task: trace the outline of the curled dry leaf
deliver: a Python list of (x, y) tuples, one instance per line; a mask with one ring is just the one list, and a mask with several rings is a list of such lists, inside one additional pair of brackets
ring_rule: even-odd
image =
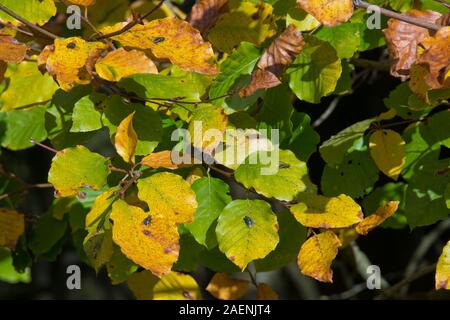
[(356, 232), (361, 235), (365, 235), (372, 230), (381, 224), (387, 219), (393, 215), (397, 210), (399, 205), (399, 201), (389, 201), (382, 206), (377, 209), (374, 213), (368, 216), (360, 223), (356, 227)]
[(438, 261), (436, 270), (435, 281), (436, 290), (443, 289), (445, 289), (450, 290), (450, 240), (445, 246), (441, 255)]
[(120, 49), (110, 52), (104, 57), (96, 61), (95, 68), (97, 74), (102, 78), (108, 81), (116, 82), (125, 77), (135, 74), (141, 74), (148, 73), (157, 74), (158, 70), (152, 60), (146, 56), (144, 52), (135, 50), (127, 51), (121, 47)]
[[(210, 75), (215, 75), (219, 72), (216, 63), (216, 58), (210, 43), (204, 41), (199, 31), (195, 29), (187, 22), (174, 18), (166, 18), (164, 19), (157, 19), (143, 25), (137, 25), (125, 33), (112, 37), (112, 39), (120, 42), (124, 47), (144, 50), (148, 50), (156, 59), (165, 59), (185, 70)], [(127, 23), (119, 23), (113, 26), (104, 28), (102, 32), (107, 34), (122, 29)]]
[(315, 279), (322, 282), (333, 282), (333, 272), (331, 269), (331, 265), (338, 253), (338, 249), (341, 245), (340, 241), (333, 231), (326, 231), (324, 232), (310, 237), (302, 246), (299, 253), (297, 262), (302, 273)]
[(228, 274), (224, 273), (216, 273), (211, 280), (208, 285), (206, 289), (210, 293), (217, 299), (226, 300), (235, 300), (239, 299), (243, 297), (247, 291), (249, 286), (249, 282), (245, 280), (240, 280), (231, 278)]
[(259, 285), (258, 283), (256, 295), (257, 300), (278, 300), (279, 298), (278, 294), (267, 284), (265, 283), (260, 283)]
[[(430, 35), (427, 29), (394, 19), (390, 19), (388, 22), (388, 28), (384, 30), (384, 32), (388, 48), (391, 61), (391, 74), (396, 77), (406, 80), (409, 78), (409, 71), (412, 65), (416, 62), (417, 56), (418, 44)], [(407, 13), (407, 15), (418, 18), (431, 23), (435, 23), (442, 15), (439, 13), (429, 10), (421, 10), (413, 9)]]
[(450, 26), (450, 13), (445, 13), (447, 14), (441, 15), (443, 16), (436, 21), (436, 22), (438, 25), (445, 26)]
[(0, 208), (0, 247), (6, 247), (12, 250), (14, 250), (17, 242), (19, 238), (24, 232), (24, 215), (12, 210), (4, 208)]
[(169, 150), (165, 150), (167, 151), (155, 152), (145, 157), (141, 160), (141, 164), (142, 164), (154, 169), (163, 168), (174, 170), (179, 168), (179, 166), (178, 165), (173, 163), (172, 158), (172, 152)]
[(297, 0), (297, 3), (307, 12), (316, 18), (321, 23), (326, 26), (335, 26), (347, 21), (352, 17), (353, 13), (353, 0)]
[(269, 47), (263, 54), (257, 65), (257, 69), (253, 72), (250, 84), (245, 88), (240, 91), (240, 95), (244, 97), (252, 95), (256, 90), (270, 88), (277, 86), (282, 83), (279, 79), (286, 68), (293, 62), (304, 46), (305, 42), (301, 33), (292, 23)]
[(45, 68), (49, 74), (53, 76), (60, 86), (65, 91), (69, 91), (78, 84), (90, 84), (92, 77), (92, 71), (89, 67), (100, 56), (102, 51), (106, 49), (106, 45), (100, 42), (88, 42), (78, 37), (63, 39), (56, 39), (54, 45), (48, 46), (43, 50), (38, 59), (38, 63), (41, 69)]
[(116, 150), (118, 154), (122, 157), (125, 162), (129, 163), (134, 164), (134, 159), (138, 138), (136, 133), (133, 127), (133, 119), (135, 113), (133, 112), (120, 122), (116, 132), (114, 141)]
[(433, 36), (425, 39), (420, 43), (419, 55), (416, 63), (427, 67), (428, 72), (424, 79), (428, 86), (435, 90), (443, 87), (450, 62), (450, 27), (443, 27)]
[(27, 50), (27, 45), (20, 43), (12, 37), (7, 35), (0, 35), (0, 60), (10, 63), (19, 63), (24, 60)]
[(192, 8), (190, 15), (188, 16), (188, 20), (189, 24), (204, 34), (216, 24), (225, 13), (229, 11), (228, 0), (198, 0)]

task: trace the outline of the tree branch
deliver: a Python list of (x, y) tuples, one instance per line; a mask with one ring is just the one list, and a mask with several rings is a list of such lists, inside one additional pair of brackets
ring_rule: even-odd
[(427, 22), (417, 18), (408, 15), (395, 12), (375, 5), (366, 2), (361, 0), (354, 0), (353, 2), (355, 7), (360, 8), (368, 9), (370, 7), (377, 7), (382, 15), (395, 19), (424, 28), (435, 31), (438, 31), (442, 26)]
[(19, 21), (27, 26), (52, 39), (59, 39), (59, 37), (52, 33), (28, 21), (22, 17), (18, 15), (3, 5), (0, 4), (0, 11), (4, 12), (15, 19)]
[(162, 6), (165, 0), (161, 0), (159, 3), (148, 12), (142, 16), (140, 17), (136, 17), (130, 22), (121, 29), (117, 31), (111, 33), (90, 38), (89, 41), (98, 41), (110, 38), (116, 36), (120, 35), (128, 31), (132, 28), (138, 24), (142, 23), (143, 21), (157, 10)]

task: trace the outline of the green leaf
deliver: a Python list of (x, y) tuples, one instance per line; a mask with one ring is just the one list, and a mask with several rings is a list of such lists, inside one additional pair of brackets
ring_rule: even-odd
[(45, 104), (51, 101), (53, 95), (58, 88), (58, 86), (48, 74), (42, 75), (39, 70), (36, 62), (25, 61), (17, 65), (10, 65), (5, 75), (6, 78), (9, 78), (9, 84), (4, 92), (1, 94), (0, 99), (2, 103), (2, 111), (8, 111), (38, 104)]
[(290, 66), (287, 71), (289, 78), (289, 85), (299, 99), (312, 103), (319, 103), (322, 97), (329, 95), (335, 90), (338, 80), (341, 76), (342, 68), (341, 63), (334, 48), (328, 43), (313, 37), (308, 37), (304, 48), (293, 63)]
[(395, 110), (398, 116), (404, 119), (419, 119), (424, 117), (431, 111), (432, 107), (419, 100), (412, 92), (408, 84), (409, 83), (402, 83), (394, 89), (384, 101), (386, 106)]
[(450, 165), (450, 159), (439, 160), (439, 149), (426, 154), (417, 164), (417, 168), (410, 180), (406, 193), (405, 202), (406, 200), (405, 213), (409, 226), (413, 228), (420, 226), (425, 226), (433, 224), (440, 220), (446, 219), (450, 213), (450, 211), (447, 207), (444, 197), (444, 193), (447, 186), (450, 182), (450, 176), (448, 172)]
[(32, 138), (39, 142), (45, 140), (47, 137), (47, 132), (45, 128), (45, 107), (34, 106), (30, 108), (5, 112), (0, 112), (0, 140), (2, 146), (11, 150), (20, 150), (28, 148), (34, 145), (30, 139)]
[(173, 270), (184, 272), (192, 272), (196, 271), (199, 256), (200, 252), (204, 250), (204, 247), (199, 244), (194, 238), (193, 236), (188, 233), (181, 235), (180, 240), (180, 248), (179, 257), (177, 261), (173, 266)]
[(327, 165), (324, 170), (321, 181), (322, 190), (324, 195), (329, 196), (337, 196), (343, 193), (355, 198), (361, 197), (368, 192), (378, 179), (378, 170), (374, 162), (367, 151), (354, 151), (344, 156), (342, 163), (334, 166)]
[[(56, 6), (53, 0), (0, 0), (0, 3), (18, 15), (30, 22), (42, 25), (49, 21), (56, 13)], [(16, 25), (18, 24), (18, 21), (13, 18), (5, 13), (0, 11), (0, 20), (10, 22)]]
[(4, 248), (0, 248), (0, 281), (1, 281), (13, 284), (18, 283), (31, 283), (31, 274), (30, 269), (27, 268), (23, 273), (19, 273), (19, 272), (15, 270), (13, 263), (13, 259), (9, 250)]
[(327, 42), (333, 46), (336, 50), (338, 57), (342, 59), (345, 58), (351, 58), (359, 48), (361, 35), (360, 34), (360, 28), (358, 24), (354, 24), (347, 22), (334, 27), (323, 27), (314, 34), (317, 38)]
[(293, 112), (291, 119), (293, 130), (292, 135), (289, 140), (284, 141), (281, 145), (282, 149), (288, 149), (292, 151), (299, 160), (303, 161), (307, 161), (311, 155), (317, 150), (317, 146), (320, 141), (320, 137), (318, 133), (313, 129), (310, 123), (311, 119), (307, 114), (298, 112)]
[(62, 239), (66, 231), (67, 227), (67, 222), (64, 220), (58, 220), (54, 218), (51, 212), (48, 212), (40, 217), (37, 223), (31, 232), (28, 244), (30, 248), (35, 255), (41, 255), (50, 252), (53, 247)]
[(72, 119), (73, 123), (70, 132), (85, 132), (94, 131), (102, 128), (103, 126), (101, 113), (96, 109), (95, 101), (95, 97), (90, 96), (86, 96), (76, 102), (73, 110)]
[(229, 194), (229, 187), (226, 183), (219, 179), (213, 178), (208, 176), (195, 181), (191, 187), (194, 190), (198, 204), (194, 217), (194, 222), (186, 227), (194, 237), (197, 242), (209, 248), (212, 248), (217, 245), (214, 229), (215, 229), (215, 222), (225, 206), (232, 200)]
[(162, 99), (164, 98), (169, 99), (181, 97), (189, 101), (200, 101), (200, 97), (204, 94), (206, 89), (204, 81), (201, 80), (203, 76), (192, 73), (186, 73), (185, 75), (177, 76), (170, 76), (159, 74), (138, 74), (122, 79), (118, 84), (119, 87), (129, 92), (132, 92), (138, 95), (139, 97), (148, 99), (155, 98)]
[[(306, 189), (308, 180), (306, 163), (298, 160), (292, 152), (288, 150), (277, 150), (268, 153), (264, 152), (252, 153), (243, 164), (241, 164), (235, 172), (235, 179), (247, 188), (252, 188), (257, 192), (269, 198), (275, 198), (279, 200), (288, 201), (293, 200), (298, 193), (302, 192)], [(268, 160), (272, 161), (268, 164)], [(276, 158), (278, 155), (279, 159)]]
[(101, 230), (99, 231), (95, 231), (89, 234), (85, 239), (83, 244), (85, 252), (88, 258), (91, 265), (95, 270), (98, 273), (101, 268), (108, 262), (109, 262), (113, 254), (113, 247), (112, 234), (111, 230)]
[(133, 119), (133, 127), (137, 134), (138, 140), (136, 151), (136, 155), (148, 155), (153, 151), (162, 139), (162, 124), (161, 119), (158, 113), (149, 107), (138, 103), (127, 103), (118, 96), (113, 96), (107, 103), (104, 113), (104, 123), (109, 129), (111, 137), (113, 136), (122, 120), (135, 111), (135, 115)]
[(289, 88), (287, 84), (283, 84), (281, 85), (266, 91), (262, 108), (256, 117), (257, 122), (258, 120), (257, 129), (259, 130), (263, 129), (267, 130), (267, 137), (271, 139), (271, 130), (278, 130), (279, 134), (279, 141), (281, 142), (292, 135), (292, 124), (290, 119), (294, 109), (292, 105), (292, 96)]
[(319, 150), (322, 157), (329, 165), (335, 165), (340, 164), (345, 156), (355, 143), (364, 135), (365, 131), (369, 128), (373, 121), (373, 119), (369, 119), (359, 122), (358, 122), (343, 130), (326, 141), (320, 146)]
[(107, 264), (107, 272), (112, 284), (114, 285), (119, 284), (125, 281), (134, 273), (138, 270), (138, 266), (135, 264), (125, 256), (117, 245), (113, 244), (113, 252), (112, 256), (110, 260)]
[(277, 213), (277, 218), (279, 225), (279, 235), (280, 239), (276, 248), (264, 258), (255, 261), (255, 267), (258, 272), (265, 272), (278, 269), (286, 265), (291, 262), (296, 260), (298, 253), (303, 242), (306, 240), (307, 230), (300, 224), (296, 220), (290, 212), (286, 210)]
[(278, 225), (276, 216), (272, 211), (270, 206), (267, 202), (260, 200), (235, 200), (226, 206), (219, 217), (216, 232), (219, 248), (227, 257), (231, 261), (244, 271), (250, 261), (266, 257), (270, 252), (274, 250), (279, 241), (278, 230)]
[(213, 248), (213, 249), (200, 252), (199, 259), (199, 263), (200, 263), (209, 269), (215, 272), (225, 272), (229, 273), (236, 272), (240, 272), (240, 269), (234, 264), (220, 251), (218, 247)]
[[(250, 75), (260, 57), (260, 51), (252, 44), (244, 41), (228, 58), (221, 63), (220, 68), (220, 73), (214, 80), (209, 91), (210, 98), (216, 98), (224, 96), (234, 89), (236, 80), (243, 75)], [(226, 98), (223, 98), (215, 100), (215, 104), (227, 108), (228, 103)]]
[(56, 191), (59, 196), (68, 196), (77, 195), (81, 187), (87, 187), (96, 190), (101, 189), (106, 183), (106, 179), (110, 171), (108, 167), (108, 160), (99, 154), (91, 152), (83, 146), (76, 146), (78, 147), (64, 149), (63, 151), (59, 151), (53, 159), (47, 180), (55, 187)]

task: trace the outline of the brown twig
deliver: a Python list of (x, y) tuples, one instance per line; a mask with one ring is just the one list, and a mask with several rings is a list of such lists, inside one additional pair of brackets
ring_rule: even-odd
[(59, 39), (59, 37), (52, 33), (28, 21), (22, 17), (18, 15), (3, 5), (0, 4), (0, 11), (2, 11), (17, 20), (31, 28), (48, 37), (52, 39)]
[(450, 8), (450, 3), (449, 3), (444, 0), (433, 0), (447, 7), (448, 8)]
[(90, 38), (89, 41), (98, 41), (110, 38), (116, 36), (120, 35), (128, 31), (132, 28), (138, 24), (142, 23), (143, 21), (157, 10), (162, 6), (165, 0), (161, 0), (159, 3), (148, 12), (142, 16), (137, 18), (135, 18), (121, 29), (117, 31), (109, 33), (110, 34), (101, 35), (93, 37)]
[(430, 23), (421, 19), (404, 14), (399, 13), (380, 7), (366, 2), (361, 0), (354, 0), (353, 2), (355, 7), (367, 9), (374, 6), (378, 8), (380, 13), (385, 16), (395, 19), (424, 28), (435, 31), (438, 31), (442, 26), (437, 25), (432, 23)]

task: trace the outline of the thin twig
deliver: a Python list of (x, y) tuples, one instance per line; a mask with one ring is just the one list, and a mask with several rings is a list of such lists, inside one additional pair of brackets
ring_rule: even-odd
[(328, 107), (325, 111), (317, 120), (313, 122), (312, 127), (315, 128), (319, 127), (323, 122), (325, 122), (334, 111), (338, 105), (342, 97), (343, 96), (338, 96), (334, 98)]
[(447, 7), (448, 8), (450, 8), (450, 3), (449, 3), (444, 0), (433, 0)]
[(0, 4), (0, 11), (2, 11), (31, 28), (48, 37), (52, 39), (59, 39), (59, 37), (52, 33), (28, 21), (22, 17), (18, 15), (3, 5)]
[(354, 0), (353, 2), (355, 7), (367, 9), (370, 7), (376, 6), (381, 14), (388, 17), (395, 19), (424, 28), (431, 30), (438, 31), (442, 26), (437, 25), (412, 16), (395, 12), (360, 0)]
[(138, 24), (142, 23), (143, 21), (157, 10), (162, 6), (165, 0), (161, 0), (159, 3), (148, 12), (142, 16), (138, 18), (135, 18), (121, 29), (117, 31), (109, 33), (110, 34), (101, 35), (90, 38), (89, 41), (98, 41), (110, 38), (116, 36), (120, 35), (128, 31), (132, 28)]

